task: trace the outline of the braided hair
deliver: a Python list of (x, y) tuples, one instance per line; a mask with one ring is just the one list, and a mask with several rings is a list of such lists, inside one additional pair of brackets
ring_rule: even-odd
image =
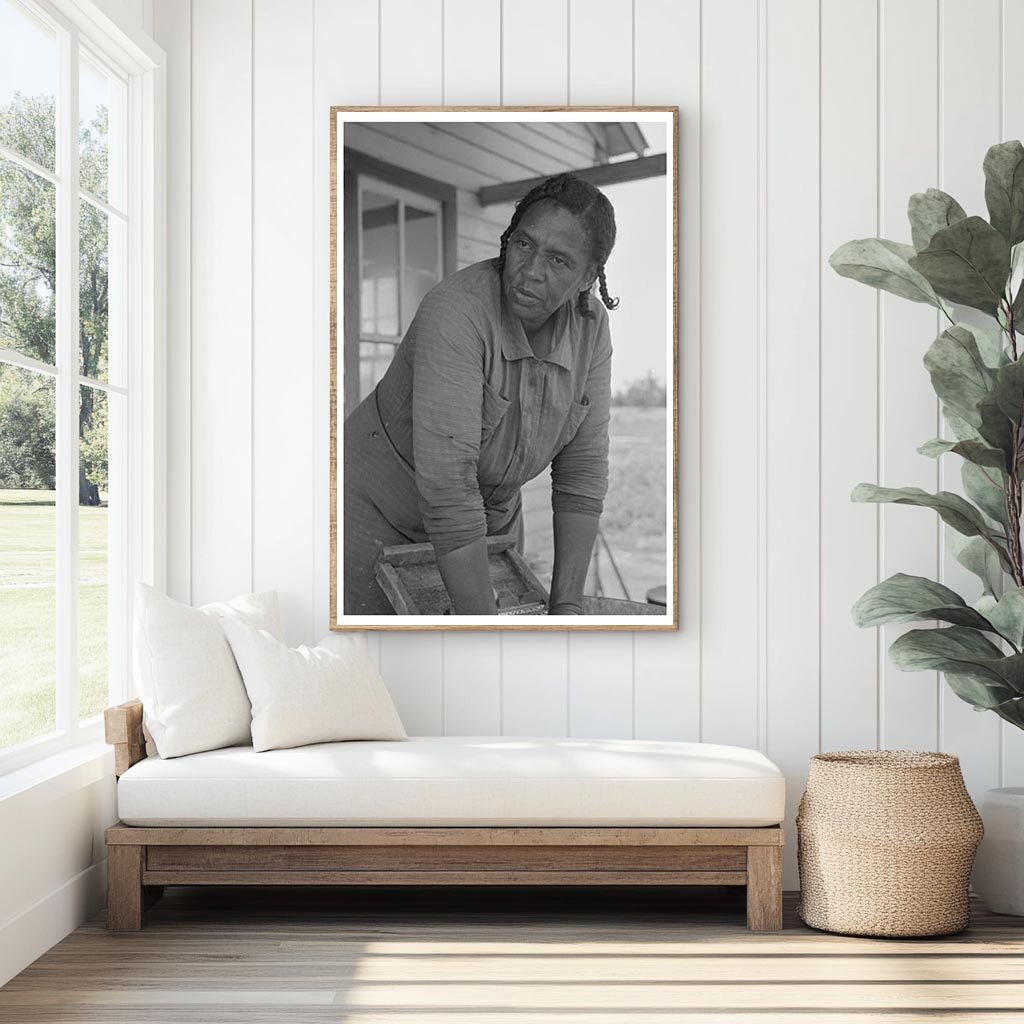
[[(605, 264), (613, 248), (616, 236), (614, 209), (605, 195), (593, 185), (576, 175), (567, 172), (552, 176), (533, 188), (517, 203), (510, 224), (500, 238), (500, 251), (495, 263), (500, 274), (503, 270), (508, 242), (527, 209), (535, 203), (544, 200), (552, 201), (578, 218), (588, 239), (593, 259), (597, 266), (597, 276), (601, 300), (607, 309), (613, 310), (619, 306), (619, 299), (610, 297), (605, 274)], [(584, 317), (594, 317), (589, 305), (590, 289), (580, 290), (577, 300), (577, 311)]]

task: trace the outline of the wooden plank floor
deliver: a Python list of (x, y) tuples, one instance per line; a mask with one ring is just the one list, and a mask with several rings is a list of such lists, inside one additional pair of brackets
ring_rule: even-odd
[(212, 1024), (346, 1021), (355, 1024), (476, 1024), (627, 1024), (683, 1020), (688, 1024), (836, 1024), (1024, 1021), (1024, 919), (991, 915), (977, 908), (968, 932), (937, 940), (866, 940), (816, 933), (798, 922), (795, 895), (786, 896), (784, 932), (758, 935), (745, 931), (742, 889), (470, 890), (214, 889), (170, 888), (141, 933), (111, 935), (102, 911), (0, 990), (0, 1022)]

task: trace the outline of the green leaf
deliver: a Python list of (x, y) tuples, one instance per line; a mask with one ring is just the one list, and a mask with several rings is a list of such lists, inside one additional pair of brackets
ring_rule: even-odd
[[(965, 536), (982, 536), (1000, 550), (1002, 556), (1006, 557), (1001, 543), (1006, 540), (986, 523), (980, 511), (957, 494), (945, 491), (930, 494), (919, 488), (888, 488), (862, 482), (854, 490), (850, 499), (856, 502), (905, 504), (934, 509), (946, 523)], [(1010, 565), (1007, 557), (1006, 566)]]
[(929, 630), (912, 630), (897, 639), (888, 650), (894, 663), (903, 671), (924, 671), (935, 670), (968, 677), (982, 684), (970, 702), (982, 707), (989, 708), (1020, 695), (1024, 676), (1024, 655), (1006, 656), (976, 629), (958, 626)]
[(1006, 526), (1005, 497), (1005, 480), (1001, 471), (968, 463), (961, 466), (961, 475), (966, 494), (986, 515), (1005, 530)]
[(947, 535), (949, 545), (956, 559), (961, 565), (980, 579), (985, 594), (992, 595), (1002, 586), (1003, 572), (999, 556), (990, 544), (979, 536), (967, 538), (951, 530)]
[(991, 447), (997, 448), (1006, 453), (1007, 465), (1012, 465), (1016, 455), (1013, 438), (1013, 425), (999, 406), (994, 394), (989, 393), (979, 402), (978, 409), (981, 419), (980, 433), (982, 438)]
[(968, 327), (959, 324), (946, 329), (934, 340), (924, 356), (924, 364), (929, 372), (934, 390), (946, 407), (975, 427), (980, 427), (982, 422), (978, 405), (988, 394), (995, 382), (995, 371), (986, 366), (974, 336)]
[(973, 324), (959, 323), (955, 325), (966, 329), (973, 335), (984, 363), (990, 370), (996, 370), (1010, 363), (1011, 357), (1004, 347), (1002, 332), (995, 331)]
[(983, 164), (986, 181), (985, 188), (985, 197), (991, 224), (1005, 239), (1010, 246), (1024, 241), (1024, 149), (1020, 141), (1014, 140), (994, 145), (987, 151)]
[(1022, 282), (1016, 293), (1016, 295), (1012, 302), (1011, 312), (1014, 322), (1014, 329), (1016, 334), (1017, 324), (1024, 323), (1024, 282)]
[(975, 603), (976, 609), (994, 626), (998, 633), (1020, 651), (1024, 646), (1024, 589), (1015, 588), (1007, 591), (997, 600), (993, 595), (985, 595)]
[(1010, 273), (1005, 292), (1006, 296), (1011, 299), (1020, 292), (1021, 287), (1024, 282), (1024, 243), (1018, 243), (1010, 247)]
[[(1017, 696), (1006, 702), (991, 708), (993, 712), (1019, 729), (1024, 730), (1024, 697)], [(947, 681), (951, 678), (946, 675)]]
[(1019, 360), (1004, 367), (997, 371), (993, 390), (993, 394), (1000, 409), (1007, 417), (1015, 423), (1020, 423), (1024, 417), (1024, 360)]
[[(945, 672), (944, 678), (956, 696), (967, 703), (973, 705), (975, 711), (991, 710), (1010, 721), (1015, 721), (1002, 712), (1000, 706), (1012, 708), (1020, 699), (1008, 689), (1004, 690), (994, 686), (987, 677)], [(1003, 702), (998, 699), (1004, 692), (1010, 695)]]
[(942, 405), (942, 414), (945, 421), (954, 435), (959, 440), (980, 440), (981, 436), (979, 430), (954, 412), (948, 406)]
[(926, 248), (909, 260), (910, 266), (926, 278), (937, 294), (952, 302), (970, 306), (993, 316), (1002, 300), (1009, 271), (1010, 255), (1006, 239), (985, 220), (976, 216), (967, 218), (937, 232)]
[(970, 608), (958, 594), (943, 585), (925, 578), (899, 573), (869, 589), (853, 606), (852, 613), (855, 624), (860, 627), (870, 627), (889, 623), (916, 620), (939, 620), (983, 630), (992, 630), (991, 624), (977, 610)]
[(936, 232), (966, 217), (966, 213), (957, 201), (946, 193), (937, 189), (929, 189), (924, 193), (916, 193), (911, 196), (908, 207), (908, 216), (911, 225), (914, 248), (919, 251), (927, 247)]
[(946, 440), (937, 438), (927, 442), (917, 449), (920, 454), (933, 458), (952, 452), (977, 466), (984, 466), (1003, 471), (1006, 467), (1006, 456), (1001, 450), (992, 448), (980, 441), (974, 440)]
[(833, 269), (841, 275), (914, 301), (925, 303), (941, 308), (941, 304), (932, 287), (922, 275), (910, 266), (908, 259), (916, 253), (913, 247), (883, 239), (870, 238), (850, 241), (841, 246), (831, 255), (829, 262)]

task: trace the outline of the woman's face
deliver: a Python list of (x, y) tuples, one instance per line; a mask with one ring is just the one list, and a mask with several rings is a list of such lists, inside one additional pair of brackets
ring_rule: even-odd
[(549, 200), (541, 200), (528, 207), (508, 241), (502, 279), (505, 296), (511, 310), (521, 321), (527, 332), (538, 329), (559, 307), (593, 282), (596, 272), (585, 231), (576, 216)]

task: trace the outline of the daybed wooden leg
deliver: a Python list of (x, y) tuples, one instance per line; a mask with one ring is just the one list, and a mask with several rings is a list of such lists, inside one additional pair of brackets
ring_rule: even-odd
[(782, 930), (782, 848), (777, 846), (748, 846), (747, 851), (747, 925), (749, 930), (763, 932)]
[(109, 845), (108, 850), (108, 930), (115, 932), (142, 930), (144, 915), (144, 897), (142, 880), (144, 847), (133, 845)]

